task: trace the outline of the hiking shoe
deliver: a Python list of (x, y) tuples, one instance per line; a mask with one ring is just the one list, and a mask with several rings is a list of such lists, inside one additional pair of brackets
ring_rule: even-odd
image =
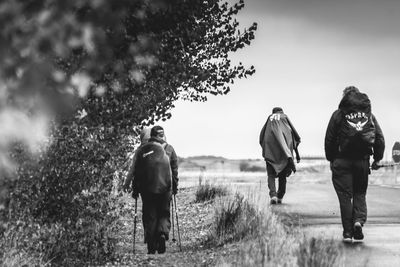
[(360, 222), (356, 222), (354, 225), (354, 239), (357, 240), (363, 240), (364, 238), (364, 236), (362, 230), (362, 226)]
[(155, 254), (156, 251), (154, 242), (151, 242), (147, 241), (147, 250), (148, 250), (147, 254)]
[(346, 243), (352, 243), (352, 235), (349, 233), (343, 233), (343, 242)]
[(277, 204), (278, 200), (276, 196), (275, 196), (271, 198), (270, 203), (271, 204)]
[(278, 204), (282, 204), (282, 198), (278, 198), (277, 201)]
[(164, 234), (161, 234), (159, 239), (158, 248), (158, 253), (161, 254), (165, 253), (166, 249), (166, 239)]
[(352, 243), (352, 238), (348, 237), (343, 237), (343, 240), (341, 240), (345, 243)]

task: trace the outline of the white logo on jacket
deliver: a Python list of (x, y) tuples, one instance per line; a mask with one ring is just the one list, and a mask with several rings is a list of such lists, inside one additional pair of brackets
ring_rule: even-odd
[(347, 121), (351, 127), (352, 125), (353, 129), (354, 127), (356, 131), (362, 131), (363, 129), (363, 128), (368, 121), (368, 119), (363, 122), (360, 121), (356, 123), (354, 123), (348, 120)]
[(148, 152), (143, 154), (143, 158), (147, 157), (148, 156), (153, 153), (155, 152), (152, 150)]
[(275, 113), (270, 116), (270, 121), (279, 120), (281, 119), (281, 115), (279, 113)]

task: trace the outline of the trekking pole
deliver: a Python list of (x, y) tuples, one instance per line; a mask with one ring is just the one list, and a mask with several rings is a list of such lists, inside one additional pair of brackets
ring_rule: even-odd
[(134, 221), (134, 225), (133, 240), (133, 252), (135, 255), (135, 244), (136, 234), (137, 218), (137, 197), (135, 200), (135, 206)]
[(174, 201), (175, 211), (176, 219), (177, 229), (178, 235), (178, 239), (180, 250), (181, 251), (182, 251), (181, 242), (179, 227), (178, 214), (177, 212), (176, 197), (177, 196), (173, 195)]
[(173, 213), (174, 209), (174, 205), (172, 200), (171, 202), (172, 212), (171, 211), (172, 223), (172, 242), (176, 242), (175, 236), (174, 233), (174, 211)]

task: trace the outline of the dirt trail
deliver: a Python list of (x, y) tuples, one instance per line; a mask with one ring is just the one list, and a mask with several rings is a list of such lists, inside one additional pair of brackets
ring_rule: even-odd
[(175, 219), (175, 234), (176, 242), (172, 242), (172, 229), (171, 227), (170, 239), (167, 243), (167, 250), (165, 254), (147, 255), (147, 248), (143, 241), (143, 229), (141, 219), (141, 202), (139, 197), (138, 206), (138, 218), (135, 249), (137, 253), (133, 254), (133, 227), (134, 201), (130, 196), (123, 197), (126, 204), (126, 209), (121, 219), (124, 226), (119, 232), (117, 237), (119, 241), (117, 247), (117, 259), (113, 262), (106, 263), (106, 266), (212, 266), (216, 264), (219, 259), (230, 252), (225, 248), (204, 248), (201, 244), (208, 233), (214, 211), (214, 207), (213, 202), (198, 203), (194, 203), (195, 195), (195, 187), (181, 189), (176, 197), (178, 209), (178, 215), (182, 247), (182, 251), (179, 250), (177, 229)]

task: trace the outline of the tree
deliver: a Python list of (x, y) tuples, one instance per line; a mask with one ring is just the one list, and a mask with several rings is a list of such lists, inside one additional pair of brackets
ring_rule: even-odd
[[(247, 45), (254, 38), (255, 24), (240, 34), (235, 16), (244, 5), (243, 0), (231, 8), (217, 0), (205, 1), (191, 1), (177, 0), (171, 1), (123, 0), (113, 1), (97, 0), (85, 1), (81, 0), (69, 1), (42, 0), (16, 1), (0, 2), (0, 48), (1, 114), (2, 121), (20, 130), (21, 125), (31, 128), (39, 125), (38, 129), (43, 133), (35, 138), (23, 134), (16, 130), (10, 131), (0, 146), (0, 152), (3, 158), (13, 138), (37, 141), (42, 140), (46, 129), (43, 122), (53, 119), (49, 111), (76, 112), (82, 104), (90, 118), (96, 117), (98, 112), (102, 110), (98, 117), (108, 117), (106, 106), (116, 98), (123, 98), (126, 106), (118, 107), (118, 113), (131, 118), (128, 128), (147, 119), (149, 124), (156, 119), (169, 119), (173, 102), (179, 98), (204, 102), (209, 94), (217, 95), (227, 93), (233, 80), (253, 73), (255, 68), (245, 69), (241, 64), (233, 67), (228, 57), (230, 53)], [(11, 122), (5, 122), (11, 116), (16, 118)], [(97, 119), (89, 124), (98, 124)], [(134, 105), (139, 107), (132, 111)]]
[[(93, 202), (98, 201), (113, 188), (113, 182), (120, 180), (123, 175), (122, 171), (129, 162), (129, 152), (136, 141), (130, 138), (142, 127), (169, 118), (175, 101), (180, 98), (191, 101), (206, 101), (209, 95), (222, 95), (229, 92), (229, 86), (237, 78), (242, 78), (254, 73), (254, 67), (246, 68), (241, 64), (232, 65), (228, 55), (250, 44), (258, 25), (254, 24), (239, 32), (239, 24), (234, 17), (244, 6), (243, 0), (231, 7), (217, 0), (161, 0), (157, 1), (139, 0), (120, 0), (116, 1), (96, 0), (85, 1), (25, 0), (0, 2), (0, 77), (1, 99), (0, 114), (13, 114), (27, 120), (26, 128), (34, 127), (36, 120), (46, 126), (39, 129), (48, 129), (49, 135), (42, 153), (37, 156), (29, 156), (26, 146), (30, 137), (13, 130), (14, 135), (9, 134), (0, 145), (0, 154), (3, 158), (13, 148), (13, 157), (18, 164), (18, 185), (14, 191), (13, 207), (48, 223), (61, 223), (66, 227), (79, 219), (86, 207), (79, 201), (73, 201), (84, 192), (91, 192)], [(22, 143), (15, 147), (15, 137)], [(13, 128), (21, 127), (21, 120)]]

